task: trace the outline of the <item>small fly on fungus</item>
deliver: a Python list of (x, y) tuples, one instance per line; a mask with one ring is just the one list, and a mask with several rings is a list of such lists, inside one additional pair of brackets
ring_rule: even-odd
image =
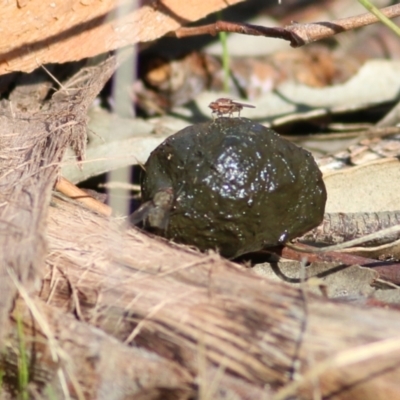
[(239, 118), (241, 110), (245, 107), (251, 108), (255, 108), (255, 106), (234, 101), (230, 99), (226, 98), (219, 98), (209, 104), (209, 108), (211, 108), (213, 116), (215, 113), (219, 118), (227, 113), (230, 118), (234, 112), (238, 113)]

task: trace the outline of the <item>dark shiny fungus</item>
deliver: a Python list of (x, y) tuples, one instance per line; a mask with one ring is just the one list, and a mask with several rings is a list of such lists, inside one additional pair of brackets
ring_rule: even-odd
[(281, 244), (302, 234), (318, 225), (323, 219), (326, 196), (322, 175), (311, 154), (307, 151), (282, 138), (272, 130), (245, 118), (219, 118), (214, 121), (190, 126), (169, 137), (152, 152), (146, 163), (142, 181), (142, 216), (145, 227), (177, 242), (196, 246), (199, 250), (215, 249), (228, 258), (233, 258), (242, 254)]

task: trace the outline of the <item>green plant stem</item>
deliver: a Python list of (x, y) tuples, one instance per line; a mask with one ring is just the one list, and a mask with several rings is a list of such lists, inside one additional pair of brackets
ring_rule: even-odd
[[(222, 46), (222, 63), (224, 74), (224, 80), (223, 84), (224, 92), (229, 92), (230, 67), (230, 62), (227, 43), (227, 33), (225, 32), (219, 32), (218, 36)], [(218, 18), (222, 20), (222, 13), (218, 11)]]
[(4, 374), (5, 376), (4, 370), (1, 369), (0, 372), (0, 398), (2, 398), (2, 395), (1, 397), (3, 390), (3, 382)]
[(54, 390), (52, 386), (50, 385), (48, 385), (45, 390), (45, 391), (47, 395), (50, 400), (56, 400), (57, 398)]
[(26, 347), (23, 329), (22, 321), (19, 315), (17, 318), (17, 330), (19, 341), (19, 347), (18, 368), (18, 372), (19, 394), (21, 400), (29, 400), (29, 394), (27, 389), (29, 381), (29, 375), (27, 358)]
[(373, 14), (384, 24), (393, 31), (399, 36), (400, 36), (400, 28), (392, 21), (383, 14), (382, 14), (380, 10), (375, 7), (369, 0), (358, 0), (367, 10)]

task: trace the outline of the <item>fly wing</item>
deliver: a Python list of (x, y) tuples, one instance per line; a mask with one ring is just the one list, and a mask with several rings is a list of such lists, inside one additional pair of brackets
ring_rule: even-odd
[(143, 203), (134, 213), (130, 215), (129, 219), (132, 225), (137, 225), (141, 222), (143, 222), (148, 218), (149, 214), (155, 207), (153, 202), (152, 201), (148, 201), (148, 202)]
[(243, 107), (252, 108), (257, 108), (255, 106), (247, 104), (239, 103), (237, 104), (239, 104)]
[(232, 104), (236, 105), (240, 107), (255, 108), (256, 108), (256, 107), (252, 105), (246, 104), (240, 102), (232, 101)]

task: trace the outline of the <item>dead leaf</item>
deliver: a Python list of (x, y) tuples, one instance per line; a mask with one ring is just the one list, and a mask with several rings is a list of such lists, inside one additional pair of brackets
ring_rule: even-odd
[[(253, 119), (268, 121), (265, 125), (270, 126), (276, 126), (294, 121), (303, 120), (329, 115), (339, 112), (366, 108), (383, 102), (392, 101), (398, 98), (400, 83), (400, 76), (399, 72), (400, 65), (399, 61), (372, 60), (365, 63), (353, 77), (344, 83), (324, 88), (315, 88), (289, 81), (284, 82), (274, 90), (251, 102), (257, 107), (247, 110), (243, 116)], [(219, 97), (223, 97), (223, 93), (204, 92), (197, 97), (196, 104), (204, 115), (209, 116), (208, 104)]]
[[(88, 125), (88, 134), (89, 142), (86, 148), (85, 161), (78, 167), (75, 154), (70, 149), (66, 154), (63, 160), (62, 174), (65, 178), (74, 183), (79, 183), (91, 177), (123, 167), (131, 165), (144, 164), (152, 151), (170, 135), (186, 127), (186, 122), (175, 118), (165, 117), (150, 122), (139, 118), (124, 118), (100, 109), (96, 108), (89, 111), (90, 121)], [(164, 128), (158, 133), (159, 124)]]
[(391, 211), (398, 210), (400, 207), (399, 201), (400, 197), (400, 162), (395, 158), (376, 161), (356, 167), (328, 173), (324, 174), (324, 180), (328, 195), (325, 211), (327, 213), (341, 212), (345, 213), (356, 212), (368, 212)]
[[(400, 164), (398, 158), (390, 158), (371, 162), (355, 167), (324, 174), (324, 180), (328, 195), (325, 213), (375, 213), (385, 211), (394, 211), (399, 210), (400, 186)], [(400, 258), (400, 239), (394, 242), (372, 247), (354, 247), (342, 250), (344, 252), (358, 255), (369, 258), (379, 259)]]
[(400, 288), (393, 288), (389, 289), (379, 289), (375, 291), (373, 297), (376, 299), (381, 301), (385, 303), (396, 304), (400, 304)]

